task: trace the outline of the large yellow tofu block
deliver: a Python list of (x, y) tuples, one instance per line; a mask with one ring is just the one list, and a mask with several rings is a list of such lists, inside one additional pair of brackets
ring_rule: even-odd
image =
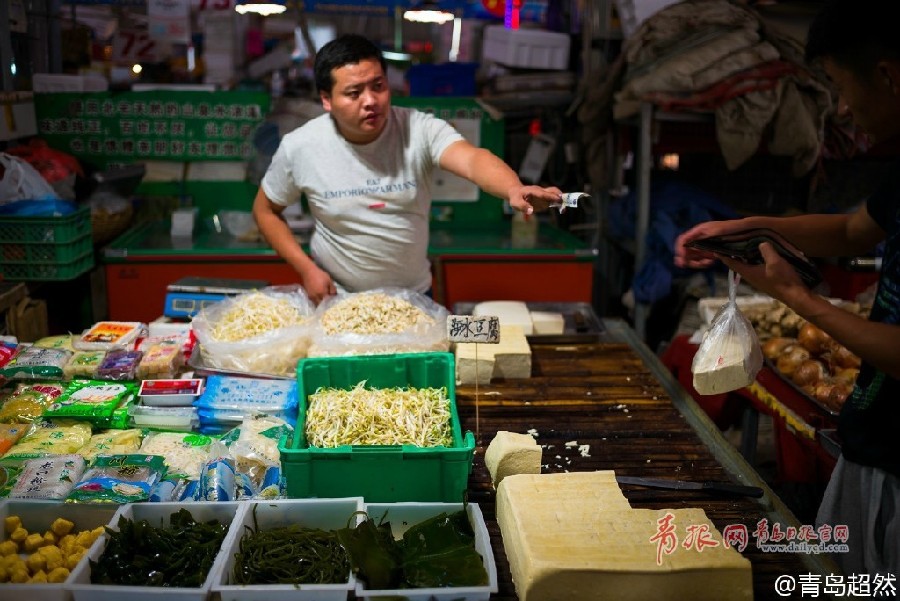
[[(518, 596), (521, 601), (580, 600), (733, 600), (752, 599), (752, 576), (750, 562), (735, 550), (724, 545), (721, 535), (701, 509), (632, 509), (618, 487), (613, 471), (580, 473), (506, 476), (499, 486), (497, 496), (497, 517)], [(653, 539), (659, 535), (663, 522), (674, 526), (675, 539), (662, 547)], [(698, 548), (696, 535), (701, 532), (703, 539), (715, 541), (716, 545)]]
[(500, 343), (493, 344), (458, 343), (455, 348), (456, 370), (456, 382), (463, 385), (480, 384), (487, 384), (493, 379), (525, 379), (530, 377), (532, 365), (532, 353), (524, 332), (520, 326), (506, 326), (500, 325)]

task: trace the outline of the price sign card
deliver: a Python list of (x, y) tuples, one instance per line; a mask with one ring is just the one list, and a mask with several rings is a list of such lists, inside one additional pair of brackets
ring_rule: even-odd
[(451, 342), (466, 343), (484, 343), (495, 344), (500, 342), (500, 330), (499, 317), (493, 316), (450, 315), (447, 320), (447, 330), (448, 338)]

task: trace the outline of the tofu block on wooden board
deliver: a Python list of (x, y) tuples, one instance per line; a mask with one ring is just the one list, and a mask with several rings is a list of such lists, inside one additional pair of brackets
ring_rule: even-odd
[[(517, 594), (521, 601), (547, 601), (561, 599), (598, 600), (711, 600), (724, 599), (749, 600), (753, 598), (751, 565), (749, 561), (732, 548), (724, 545), (721, 535), (701, 509), (632, 509), (619, 489), (612, 472), (514, 475), (502, 479), (497, 492), (497, 517)], [(669, 513), (678, 539), (671, 553), (659, 553), (654, 537), (659, 533), (660, 523)], [(704, 528), (718, 545), (698, 548), (684, 545), (687, 527)]]
[(565, 329), (565, 321), (562, 313), (541, 311), (530, 311), (533, 328), (533, 334), (538, 335), (560, 335), (564, 333)]
[(521, 327), (526, 335), (532, 334), (533, 330), (531, 315), (525, 303), (521, 301), (484, 301), (475, 305), (472, 311), (473, 316), (498, 316), (501, 326), (508, 325), (512, 325)]
[(484, 344), (477, 345), (473, 343), (457, 343), (454, 348), (456, 368), (456, 383), (463, 385), (486, 385), (490, 383), (494, 370), (495, 361), (493, 353), (486, 348), (494, 345)]
[(532, 359), (532, 352), (523, 329), (515, 325), (505, 326), (501, 324), (500, 331), (500, 342), (492, 346), (495, 360), (493, 374), (494, 379), (526, 379), (531, 377)]
[(532, 359), (531, 348), (522, 329), (517, 326), (500, 326), (500, 341), (496, 344), (481, 344), (469, 343), (457, 343), (454, 350), (456, 361), (456, 380), (459, 385), (471, 385), (477, 383), (481, 385), (489, 384), (492, 379), (525, 379), (531, 377)]
[(541, 469), (542, 449), (531, 435), (499, 430), (486, 449), (484, 459), (495, 489), (505, 477), (517, 474), (539, 474)]

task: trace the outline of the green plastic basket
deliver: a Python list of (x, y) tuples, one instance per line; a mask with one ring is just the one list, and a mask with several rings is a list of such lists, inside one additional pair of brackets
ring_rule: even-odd
[(92, 251), (93, 241), (89, 234), (71, 242), (61, 243), (47, 243), (9, 242), (5, 240), (0, 240), (0, 265), (36, 263), (68, 264), (82, 257)]
[[(461, 502), (464, 498), (474, 457), (475, 441), (472, 432), (462, 433), (455, 400), (455, 368), (453, 355), (449, 353), (411, 353), (354, 357), (326, 357), (301, 360), (297, 368), (299, 412), (295, 436), (281, 439), (279, 447), (288, 496), (294, 498), (362, 496), (369, 502), (427, 501), (432, 502)], [(450, 447), (423, 448), (412, 445), (382, 446), (343, 446), (335, 448), (308, 447), (305, 432), (307, 397), (321, 387), (351, 389), (363, 380), (372, 388), (406, 387), (445, 387), (451, 406), (451, 426), (453, 441)]]
[(56, 243), (66, 243), (74, 241), (91, 234), (91, 216), (89, 207), (83, 207), (68, 215), (59, 217), (0, 216), (0, 241), (9, 242)]
[(90, 249), (87, 253), (67, 263), (0, 263), (0, 274), (5, 280), (18, 281), (57, 281), (74, 279), (94, 267), (94, 254)]

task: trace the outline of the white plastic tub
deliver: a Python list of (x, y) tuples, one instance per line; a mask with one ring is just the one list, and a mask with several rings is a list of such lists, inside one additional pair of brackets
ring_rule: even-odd
[[(497, 570), (485, 521), (478, 505), (469, 503), (466, 507), (475, 536), (475, 548), (481, 556), (488, 576), (487, 586), (383, 590), (368, 590), (362, 581), (356, 583), (356, 596), (360, 599), (377, 601), (381, 598), (393, 598), (408, 601), (488, 601), (492, 593), (498, 590)], [(427, 503), (410, 502), (406, 503), (366, 503), (366, 510), (370, 519), (375, 519), (377, 524), (386, 513), (386, 520), (390, 522), (395, 539), (402, 537), (403, 533), (411, 527), (443, 512), (452, 513), (463, 508), (462, 503)]]
[[(60, 501), (24, 499), (6, 499), (0, 502), (0, 522), (11, 516), (19, 516), (25, 529), (32, 533), (45, 533), (56, 518), (63, 518), (74, 523), (73, 533), (108, 525), (118, 506), (112, 505), (69, 504)], [(46, 584), (21, 584), (6, 582), (0, 584), (0, 599), (19, 599), (31, 601), (67, 601), (72, 598), (64, 583)], [(0, 528), (0, 542), (6, 541), (9, 537), (4, 528)], [(29, 554), (22, 554), (23, 559)], [(73, 578), (71, 573), (68, 582)], [(82, 564), (86, 561), (83, 557)]]
[[(101, 556), (109, 539), (107, 534), (99, 538), (73, 572), (66, 586), (71, 592), (75, 601), (207, 601), (214, 576), (224, 558), (222, 550), (218, 553), (203, 585), (196, 588), (172, 587), (153, 587), (91, 584), (91, 570), (88, 558), (95, 561)], [(225, 549), (236, 532), (234, 524), (241, 502), (219, 502), (215, 503), (140, 503), (121, 506), (110, 521), (110, 528), (117, 531), (119, 518), (124, 517), (135, 521), (145, 519), (154, 526), (168, 526), (171, 514), (182, 508), (188, 510), (196, 521), (203, 522), (215, 520), (231, 525), (221, 546)]]
[(508, 29), (501, 25), (489, 25), (484, 28), (483, 49), (483, 59), (499, 63), (511, 67), (552, 70), (564, 70), (568, 68), (568, 63), (571, 40), (568, 34), (534, 29)]
[(237, 530), (214, 577), (212, 591), (220, 596), (221, 601), (337, 601), (346, 599), (349, 593), (356, 585), (356, 578), (349, 572), (347, 582), (337, 584), (265, 585), (248, 585), (232, 584), (232, 574), (235, 564), (235, 553), (239, 551), (240, 540), (248, 532), (245, 527), (253, 528), (254, 523), (254, 510), (257, 525), (262, 532), (268, 529), (296, 524), (306, 527), (334, 530), (346, 527), (354, 513), (363, 509), (362, 497), (351, 498), (283, 500), (267, 502), (247, 502), (236, 520)]

